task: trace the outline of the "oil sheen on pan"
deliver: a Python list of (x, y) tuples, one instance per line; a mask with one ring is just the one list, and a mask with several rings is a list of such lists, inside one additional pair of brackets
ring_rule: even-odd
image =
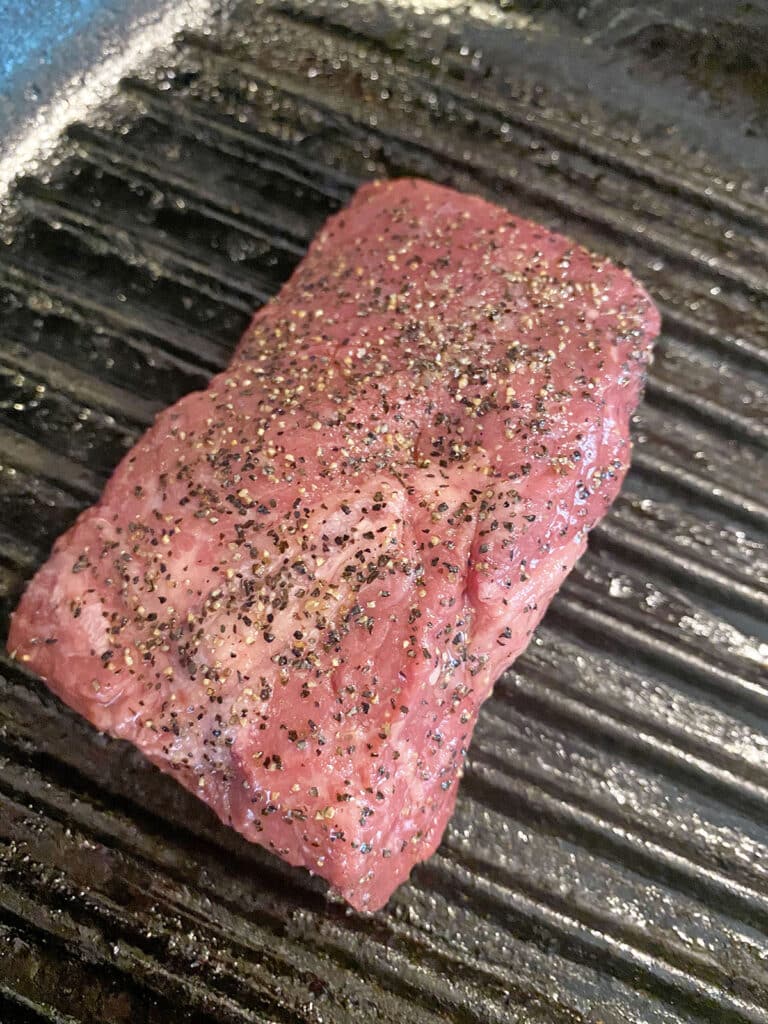
[(130, 741), (249, 839), (322, 876), (355, 908), (374, 911), (438, 844), (451, 813), (478, 710), (499, 675), (520, 652), (621, 485), (630, 459), (629, 418), (638, 403), (659, 314), (630, 274), (562, 237), (478, 198), (414, 179), (368, 184), (322, 229), (283, 291), (256, 314), (226, 371), (164, 412), (117, 468), (98, 503), (83, 513), (30, 584), (12, 620), (9, 650), (97, 728)]

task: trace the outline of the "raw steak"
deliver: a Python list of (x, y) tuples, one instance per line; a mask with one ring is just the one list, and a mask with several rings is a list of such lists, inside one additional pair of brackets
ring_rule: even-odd
[(636, 405), (658, 317), (646, 294), (627, 273), (560, 236), (481, 200), (413, 179), (362, 187), (347, 210), (331, 218), (280, 295), (257, 313), (227, 371), (165, 411), (117, 469), (98, 504), (83, 513), (30, 584), (13, 619), (9, 648), (97, 728), (128, 740), (210, 805), (225, 823), (289, 861), (324, 876), (355, 908), (375, 910), (438, 844), (453, 808), (463, 760), (480, 707), (499, 673), (523, 650), (545, 609), (619, 489), (631, 455), (627, 420)]

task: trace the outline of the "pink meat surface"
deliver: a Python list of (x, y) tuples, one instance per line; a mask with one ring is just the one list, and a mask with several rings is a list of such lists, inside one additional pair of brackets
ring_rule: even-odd
[(631, 457), (627, 423), (638, 399), (659, 315), (631, 275), (563, 238), (484, 201), (415, 179), (363, 186), (347, 209), (329, 220), (280, 294), (257, 313), (227, 370), (165, 411), (115, 471), (99, 502), (80, 516), (32, 580), (13, 618), (8, 648), (98, 729), (131, 741), (247, 838), (326, 878), (356, 909), (379, 909), (414, 866), (435, 851), (453, 809), (463, 761), (480, 707), (497, 677), (518, 655), (619, 488)]

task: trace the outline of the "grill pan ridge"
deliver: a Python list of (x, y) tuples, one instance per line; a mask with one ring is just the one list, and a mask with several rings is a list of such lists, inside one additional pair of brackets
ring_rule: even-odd
[[(768, 415), (767, 193), (751, 178), (766, 154), (759, 59), (768, 31), (759, 3), (743, 16), (718, 14), (719, 44), (707, 40), (706, 24), (670, 1), (654, 23), (629, 2), (617, 21), (603, 4), (475, 3), (461, 7), (243, 1), (176, 39), (170, 51), (124, 80), (111, 100), (68, 130), (52, 162), (19, 181), (2, 216), (5, 245), (0, 253), (0, 606), (3, 634), (18, 594), (57, 536), (98, 493), (113, 467), (161, 409), (224, 366), (253, 309), (278, 289), (323, 221), (368, 177), (417, 174), (481, 194), (571, 235), (629, 266), (649, 286), (664, 315), (663, 332), (634, 429), (634, 464), (621, 496), (551, 608), (532, 645), (500, 682), (480, 717), (453, 820), (440, 849), (378, 915), (363, 917), (326, 898), (323, 885), (240, 839), (130, 747), (98, 734), (6, 656), (0, 656), (0, 1022), (195, 1022), (625, 1024), (768, 1024)], [(746, 25), (752, 65), (727, 64)]]

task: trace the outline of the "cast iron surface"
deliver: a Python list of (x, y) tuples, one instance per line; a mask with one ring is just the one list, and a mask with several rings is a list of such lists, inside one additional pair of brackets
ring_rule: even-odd
[(6, 658), (0, 665), (0, 1021), (147, 1024), (233, 1022), (530, 1022), (534, 1024), (676, 1024), (768, 1022), (768, 679), (766, 675), (768, 274), (765, 269), (768, 198), (758, 176), (768, 157), (764, 128), (766, 21), (760, 5), (613, 4), (532, 2), (401, 8), (360, 3), (256, 4), (249, 0), (213, 19), (210, 31), (182, 36), (162, 65), (132, 77), (89, 123), (73, 125), (49, 169), (22, 181), (4, 217), (5, 242), (0, 257), (0, 581), (5, 616), (58, 533), (96, 496), (113, 466), (160, 409), (223, 365), (253, 309), (284, 281), (323, 219), (366, 177), (413, 172), (483, 194), (574, 235), (631, 266), (653, 291), (666, 319), (637, 427), (634, 467), (620, 499), (554, 604), (530, 649), (498, 684), (480, 719), (455, 815), (439, 853), (374, 917), (361, 917), (326, 899), (323, 886), (220, 827), (205, 808), (126, 746), (99, 735)]

